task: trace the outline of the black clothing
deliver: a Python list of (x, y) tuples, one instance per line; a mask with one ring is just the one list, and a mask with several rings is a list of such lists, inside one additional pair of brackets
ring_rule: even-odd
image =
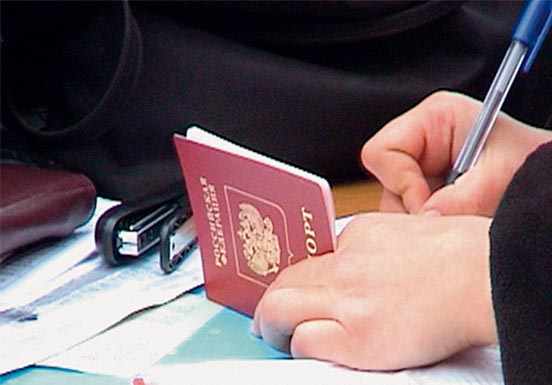
[(504, 196), (497, 211), (490, 230), (491, 252), (491, 268), (492, 292), (506, 385), (539, 385), (552, 384), (552, 142), (542, 146), (529, 156), (524, 164), (515, 175)]
[[(195, 123), (234, 141), (335, 181), (365, 176), (358, 155), (363, 144), (389, 120), (406, 111), (437, 89), (451, 89), (482, 99), (506, 51), (515, 22), (523, 3), (518, 1), (438, 1), (224, 2), (64, 1), (3, 1), (1, 17), (2, 77), (2, 125), (13, 134), (21, 135), (30, 152), (87, 175), (94, 183), (100, 195), (132, 202), (183, 184), (172, 142), (172, 133)], [(552, 62), (542, 59), (552, 56), (552, 39), (546, 39), (529, 74), (517, 77), (503, 110), (536, 126), (543, 126), (547, 119), (547, 104), (552, 98)], [(9, 145), (4, 136), (1, 146)]]

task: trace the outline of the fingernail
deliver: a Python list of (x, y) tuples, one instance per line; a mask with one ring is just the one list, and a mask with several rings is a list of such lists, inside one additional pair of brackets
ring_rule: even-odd
[(253, 324), (250, 329), (250, 333), (255, 337), (260, 338), (260, 335), (257, 331), (256, 333), (256, 329)]
[(441, 212), (435, 209), (431, 209), (422, 213), (423, 216), (434, 217), (440, 216), (442, 215)]

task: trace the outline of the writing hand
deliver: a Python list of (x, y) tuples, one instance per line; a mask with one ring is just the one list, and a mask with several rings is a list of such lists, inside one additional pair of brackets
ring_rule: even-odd
[(529, 153), (541, 144), (552, 140), (552, 133), (530, 127), (500, 113), (477, 164), (465, 174), (456, 180), (455, 184), (442, 187), (446, 176), (458, 154), (481, 106), (478, 101), (459, 94), (441, 91), (431, 95), (414, 108), (389, 123), (364, 145), (362, 152), (362, 160), (365, 167), (379, 179), (384, 188), (379, 210), (389, 212), (404, 212), (414, 214), (468, 214), (492, 216), (508, 184)]

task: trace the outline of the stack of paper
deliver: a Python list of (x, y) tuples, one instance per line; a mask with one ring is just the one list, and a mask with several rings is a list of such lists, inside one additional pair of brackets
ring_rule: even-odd
[(108, 265), (95, 251), (94, 230), (96, 221), (102, 212), (118, 202), (99, 200), (97, 212), (93, 220), (66, 239), (22, 256), (12, 263), (3, 264), (0, 273), (0, 374), (31, 365), (63, 351), (105, 330), (130, 315), (142, 309), (167, 302), (187, 291), (202, 284), (203, 278), (199, 254), (197, 250), (171, 275), (164, 274), (159, 266), (159, 254), (153, 252), (131, 263), (115, 267)]

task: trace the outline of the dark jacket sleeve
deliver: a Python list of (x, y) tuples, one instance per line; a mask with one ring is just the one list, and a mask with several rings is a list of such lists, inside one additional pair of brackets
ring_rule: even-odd
[(552, 384), (552, 142), (540, 147), (528, 157), (524, 164), (517, 172), (507, 190), (497, 210), (490, 232), (492, 293), (502, 357), (503, 369), (506, 384), (511, 385)]

